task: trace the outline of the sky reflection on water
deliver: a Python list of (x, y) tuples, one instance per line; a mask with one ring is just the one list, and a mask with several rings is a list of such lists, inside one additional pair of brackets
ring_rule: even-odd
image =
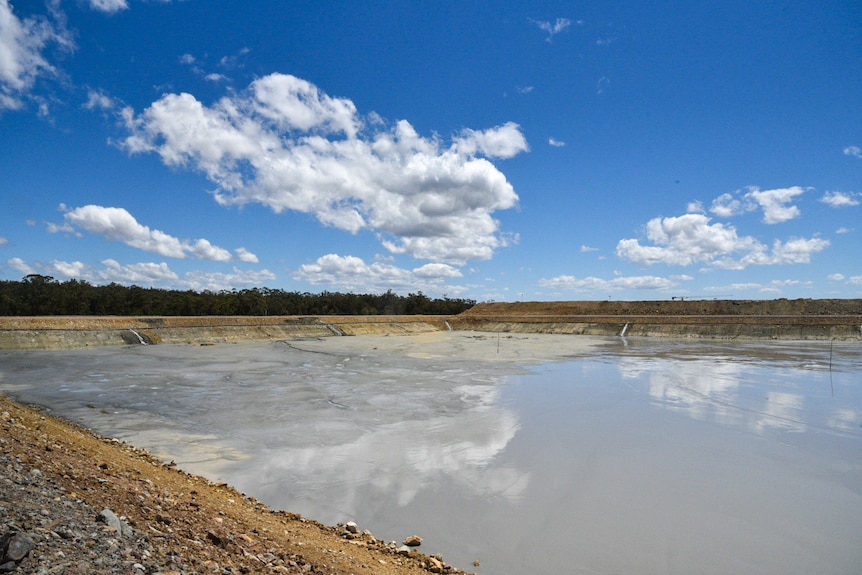
[[(858, 344), (768, 342), (747, 344), (622, 338), (592, 340), (588, 350), (566, 352), (567, 359), (528, 367), (428, 353), (429, 348), (408, 338), (375, 339), (354, 338), (348, 350), (334, 340), (210, 347), (157, 346), (62, 352), (0, 352), (0, 390), (21, 400), (50, 406), (57, 413), (177, 460), (184, 468), (230, 482), (272, 506), (298, 512), (327, 523), (353, 519), (382, 538), (399, 539), (416, 531), (425, 537), (427, 552), (440, 552), (462, 568), (479, 558), (478, 573), (845, 573), (862, 563), (862, 361)], [(553, 339), (556, 346), (587, 339)], [(463, 347), (464, 334), (449, 336)]]

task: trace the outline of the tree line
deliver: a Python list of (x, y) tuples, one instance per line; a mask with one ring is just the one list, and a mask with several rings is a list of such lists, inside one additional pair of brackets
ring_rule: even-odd
[(153, 316), (178, 316), (233, 315), (252, 316), (275, 315), (453, 315), (472, 307), (476, 302), (468, 299), (430, 298), (421, 292), (401, 296), (390, 291), (380, 294), (359, 294), (332, 292), (310, 293), (290, 292), (278, 289), (260, 288), (200, 292), (126, 286), (114, 283), (106, 285), (93, 285), (85, 281), (73, 279), (62, 282), (48, 276), (31, 274), (18, 281), (0, 280), (0, 316), (84, 315)]

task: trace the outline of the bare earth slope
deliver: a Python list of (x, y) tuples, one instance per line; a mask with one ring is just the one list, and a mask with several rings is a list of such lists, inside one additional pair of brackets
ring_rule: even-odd
[[(0, 572), (56, 574), (113, 573), (145, 574), (238, 573), (314, 573), (402, 575), (458, 571), (413, 550), (407, 555), (367, 534), (348, 535), (342, 527), (328, 527), (290, 513), (272, 511), (228, 486), (187, 474), (131, 446), (97, 436), (84, 429), (0, 397), (0, 541), (18, 533), (18, 540), (32, 542), (32, 548), (20, 561), (7, 561), (0, 543)], [(97, 514), (108, 508), (129, 526), (119, 531), (97, 521)]]

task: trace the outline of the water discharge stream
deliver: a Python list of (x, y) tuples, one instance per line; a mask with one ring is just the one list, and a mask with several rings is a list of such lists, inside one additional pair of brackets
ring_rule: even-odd
[(186, 470), (229, 482), (271, 506), (294, 511), (326, 523), (353, 520), (388, 541), (419, 532), (424, 538), (423, 550), (481, 574), (566, 573), (850, 573), (862, 564), (862, 360), (858, 343), (764, 342), (747, 344), (653, 339), (439, 332), (420, 336), (377, 336), (211, 346), (133, 346), (70, 351), (0, 352), (0, 391), (19, 400), (48, 406), (53, 412), (177, 461)]

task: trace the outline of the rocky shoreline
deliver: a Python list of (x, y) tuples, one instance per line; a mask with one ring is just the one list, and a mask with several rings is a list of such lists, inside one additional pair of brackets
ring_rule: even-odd
[(46, 575), (110, 574), (163, 575), (274, 573), (302, 573), (403, 575), (427, 573), (463, 573), (436, 556), (430, 557), (419, 552), (420, 537), (409, 535), (402, 544), (381, 541), (352, 522), (328, 527), (295, 514), (272, 510), (225, 484), (190, 475), (116, 439), (101, 438), (87, 430), (0, 396), (0, 573), (28, 573)]

